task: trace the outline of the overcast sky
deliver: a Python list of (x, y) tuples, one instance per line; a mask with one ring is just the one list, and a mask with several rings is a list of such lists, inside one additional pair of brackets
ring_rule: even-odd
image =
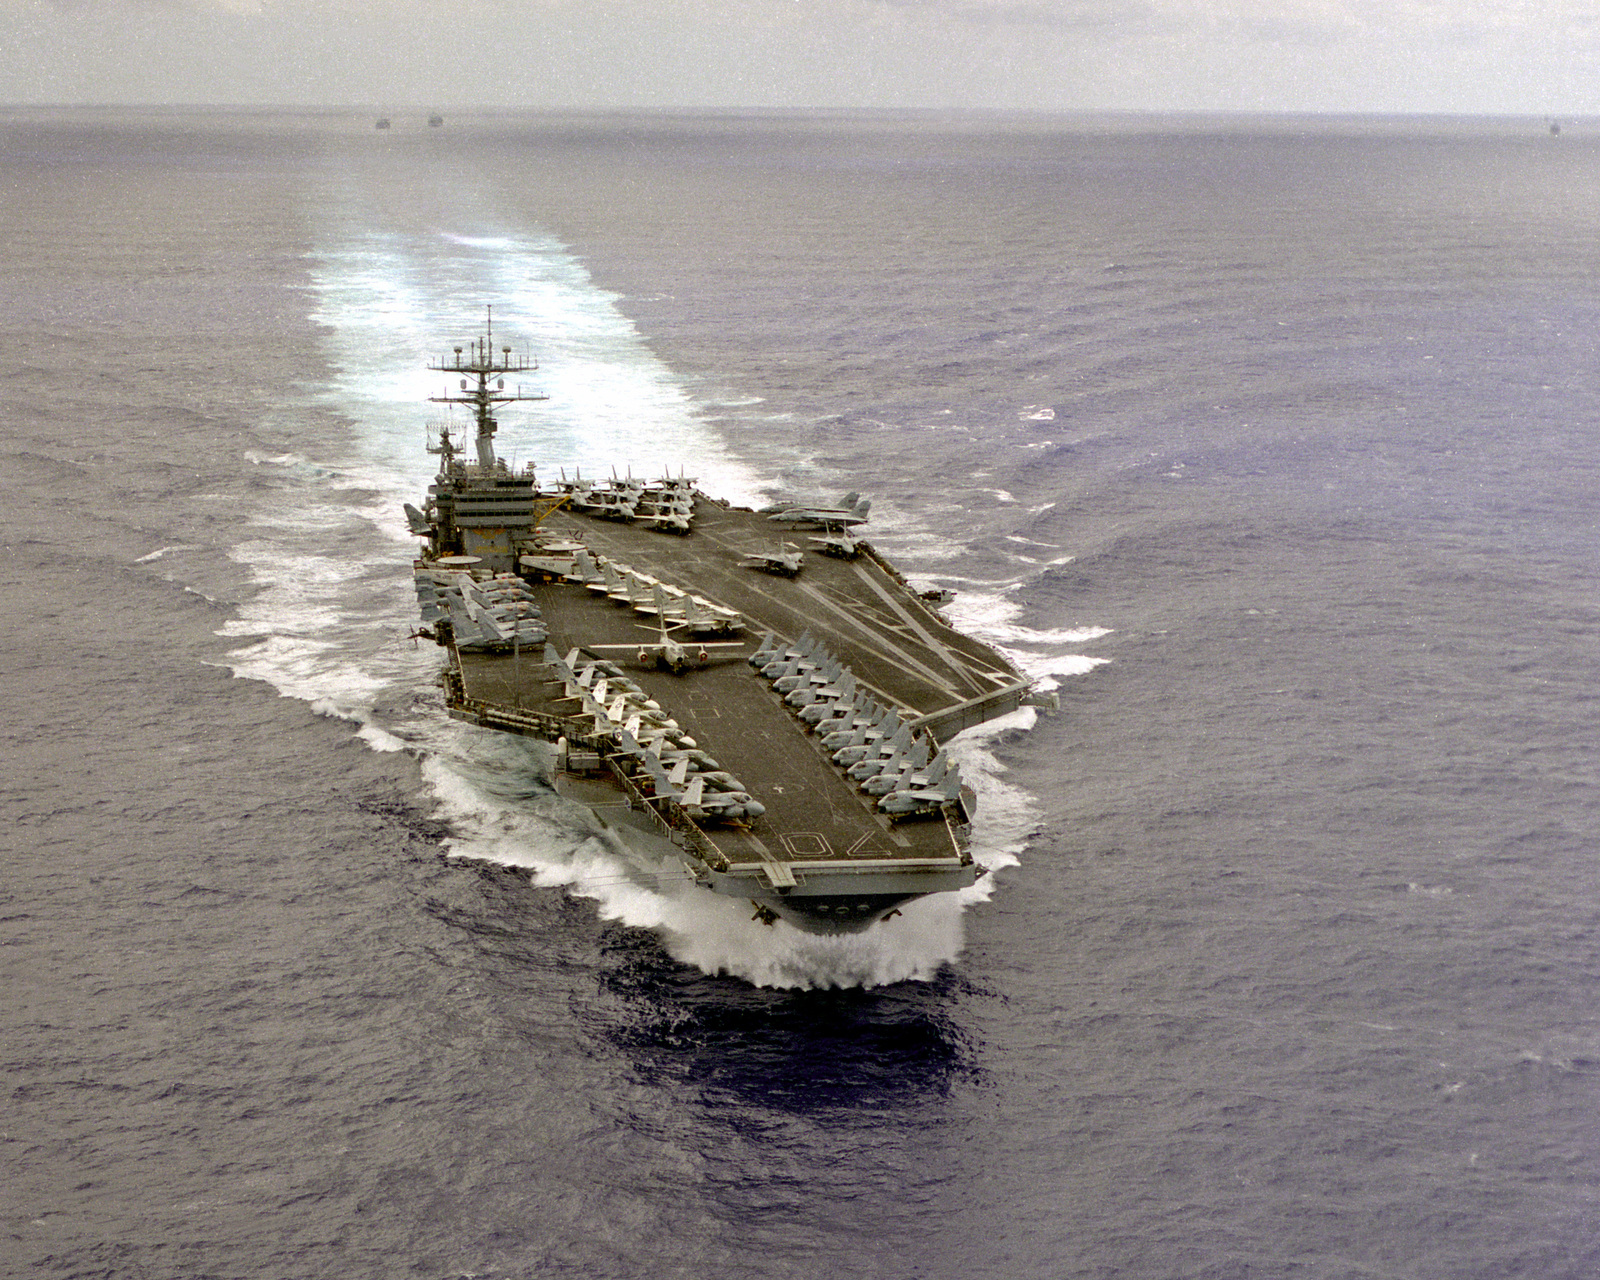
[(360, 105), (378, 107), (859, 107), (1403, 112), (1552, 115), (1600, 114), (1600, 0), (433, 0), (0, 0), (0, 103)]

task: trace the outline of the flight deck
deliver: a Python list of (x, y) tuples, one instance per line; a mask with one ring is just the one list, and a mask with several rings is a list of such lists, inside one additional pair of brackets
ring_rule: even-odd
[[(828, 652), (845, 654), (860, 689), (897, 713), (901, 723), (939, 743), (963, 728), (1016, 708), (1028, 692), (1028, 682), (985, 645), (956, 631), (867, 547), (853, 560), (808, 552), (792, 578), (749, 567), (749, 558), (805, 538), (750, 510), (727, 507), (699, 495), (692, 534), (673, 536), (626, 523), (556, 511), (540, 527), (548, 545), (582, 545), (594, 557), (675, 593), (690, 593), (743, 625), (707, 641), (702, 663), (694, 638), (683, 641), (694, 660), (678, 673), (657, 664), (652, 650), (663, 630), (653, 610), (561, 577), (529, 585), (555, 652), (616, 662), (660, 708), (691, 732), (696, 747), (745, 784), (766, 812), (739, 824), (697, 825), (691, 843), (718, 875), (759, 878), (762, 891), (791, 897), (839, 890), (833, 873), (848, 871), (855, 895), (907, 897), (975, 874), (949, 820), (895, 822), (832, 761), (830, 752), (747, 660), (763, 641), (793, 644), (808, 635)], [(585, 736), (581, 710), (537, 647), (489, 652), (454, 651), (454, 713), (477, 724), (548, 738)], [(635, 799), (658, 810), (648, 780)]]
[(869, 929), (910, 899), (971, 885), (978, 874), (966, 841), (975, 798), (944, 744), (957, 733), (1029, 702), (1030, 682), (986, 644), (960, 633), (859, 536), (870, 504), (851, 493), (836, 507), (791, 506), (767, 514), (729, 505), (697, 491), (687, 479), (540, 482), (531, 465), (515, 471), (494, 453), (495, 406), (544, 398), (514, 380), (537, 365), (492, 340), (492, 315), (481, 338), (429, 363), (458, 387), (432, 400), (471, 409), (476, 460), (468, 462), (450, 424), (435, 424), (429, 449), (441, 462), (422, 507), (405, 506), (409, 528), (426, 541), (414, 566), (422, 629), (450, 654), (442, 679), (453, 718), (555, 743), (557, 787), (590, 805), (615, 830), (628, 857), (652, 874), (689, 878), (718, 894), (751, 899), (759, 918), (825, 934)]

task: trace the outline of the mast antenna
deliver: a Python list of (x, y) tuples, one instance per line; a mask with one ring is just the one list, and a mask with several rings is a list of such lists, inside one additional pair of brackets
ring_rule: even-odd
[(492, 341), (492, 305), (486, 309), (485, 335), (473, 343), (464, 362), (462, 347), (454, 347), (452, 357), (429, 361), (428, 369), (460, 375), (460, 394), (430, 397), (431, 402), (451, 404), (459, 403), (471, 406), (477, 430), (475, 441), (479, 468), (487, 474), (497, 466), (492, 440), (498, 426), (492, 412), (494, 405), (508, 402), (546, 400), (548, 396), (523, 389), (520, 385), (509, 391), (505, 388), (504, 374), (537, 370), (537, 362), (525, 356), (512, 357), (510, 345), (505, 346), (502, 361), (496, 364)]

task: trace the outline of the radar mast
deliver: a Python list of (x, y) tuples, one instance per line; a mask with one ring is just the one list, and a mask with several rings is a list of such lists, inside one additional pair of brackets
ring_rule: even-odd
[[(521, 355), (514, 355), (509, 345), (502, 346), (498, 354), (492, 345), (492, 306), (487, 309), (485, 334), (465, 347), (455, 346), (451, 356), (430, 360), (429, 370), (460, 375), (460, 393), (429, 397), (435, 403), (471, 405), (476, 427), (476, 450), (478, 466), (486, 476), (497, 468), (493, 444), (497, 424), (492, 412), (492, 406), (510, 402), (547, 400), (549, 396), (526, 390), (520, 384), (512, 390), (506, 390), (505, 375), (536, 371), (537, 361)], [(446, 435), (442, 437), (439, 452), (445, 452), (444, 466), (447, 470), (454, 453)]]

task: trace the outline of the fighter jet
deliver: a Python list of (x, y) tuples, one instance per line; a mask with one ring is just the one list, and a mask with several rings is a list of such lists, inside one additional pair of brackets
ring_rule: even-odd
[(604, 581), (604, 575), (600, 566), (596, 564), (586, 547), (579, 544), (572, 556), (572, 571), (564, 576), (567, 581), (586, 584)]
[(643, 498), (646, 484), (633, 478), (630, 469), (625, 477), (618, 477), (613, 466), (611, 479), (607, 482), (608, 490), (612, 493), (622, 495), (635, 505)]
[(840, 507), (834, 508), (795, 505), (782, 508), (769, 514), (769, 520), (801, 527), (827, 530), (844, 529), (850, 526), (866, 523), (869, 517), (870, 501), (861, 499), (858, 493), (852, 492), (843, 496)]
[(678, 507), (662, 507), (649, 514), (636, 514), (635, 522), (659, 532), (683, 536), (687, 535), (692, 531), (691, 514)]
[(692, 514), (694, 499), (692, 492), (675, 488), (664, 487), (659, 481), (643, 488), (640, 493), (639, 505), (647, 511), (676, 510), (686, 514)]
[(559, 472), (561, 479), (559, 488), (568, 497), (568, 504), (571, 509), (579, 511), (587, 511), (592, 509), (592, 496), (595, 486), (581, 478), (581, 468), (575, 470), (574, 477), (569, 480), (565, 475), (564, 468), (559, 468)]
[(678, 493), (692, 498), (698, 478), (687, 477), (681, 467), (678, 477), (673, 477), (670, 472), (670, 468), (666, 468), (661, 478), (654, 482), (654, 486), (671, 493)]
[(626, 523), (634, 521), (636, 517), (637, 497), (627, 490), (607, 490), (592, 492), (587, 510), (600, 517)]
[(731, 634), (742, 630), (744, 625), (743, 619), (737, 612), (721, 608), (700, 597), (690, 594), (683, 596), (684, 621), (691, 633)]
[(803, 565), (803, 553), (797, 550), (790, 550), (788, 543), (782, 543), (779, 548), (771, 552), (745, 552), (741, 567), (758, 569), (774, 575), (792, 578), (798, 575)]
[(841, 528), (837, 532), (811, 536), (808, 541), (817, 545), (817, 549), (823, 554), (837, 559), (854, 560), (860, 556), (863, 543), (847, 529)]
[(938, 784), (894, 791), (878, 800), (877, 809), (892, 820), (933, 816), (941, 813), (946, 805), (955, 803), (961, 796), (961, 783), (958, 771), (952, 766)]
[[(594, 566), (597, 572), (595, 576), (587, 577), (584, 581), (585, 588), (596, 595), (603, 595), (619, 600), (627, 600), (627, 576), (611, 561), (602, 561)], [(630, 576), (632, 571), (628, 570)]]
[(671, 800), (681, 806), (691, 818), (699, 821), (746, 822), (765, 813), (765, 806), (753, 799), (731, 775), (719, 771), (697, 772), (691, 777), (691, 760), (684, 756), (677, 757), (669, 770), (659, 750), (651, 745), (638, 756), (642, 769), (650, 777), (656, 798)]

